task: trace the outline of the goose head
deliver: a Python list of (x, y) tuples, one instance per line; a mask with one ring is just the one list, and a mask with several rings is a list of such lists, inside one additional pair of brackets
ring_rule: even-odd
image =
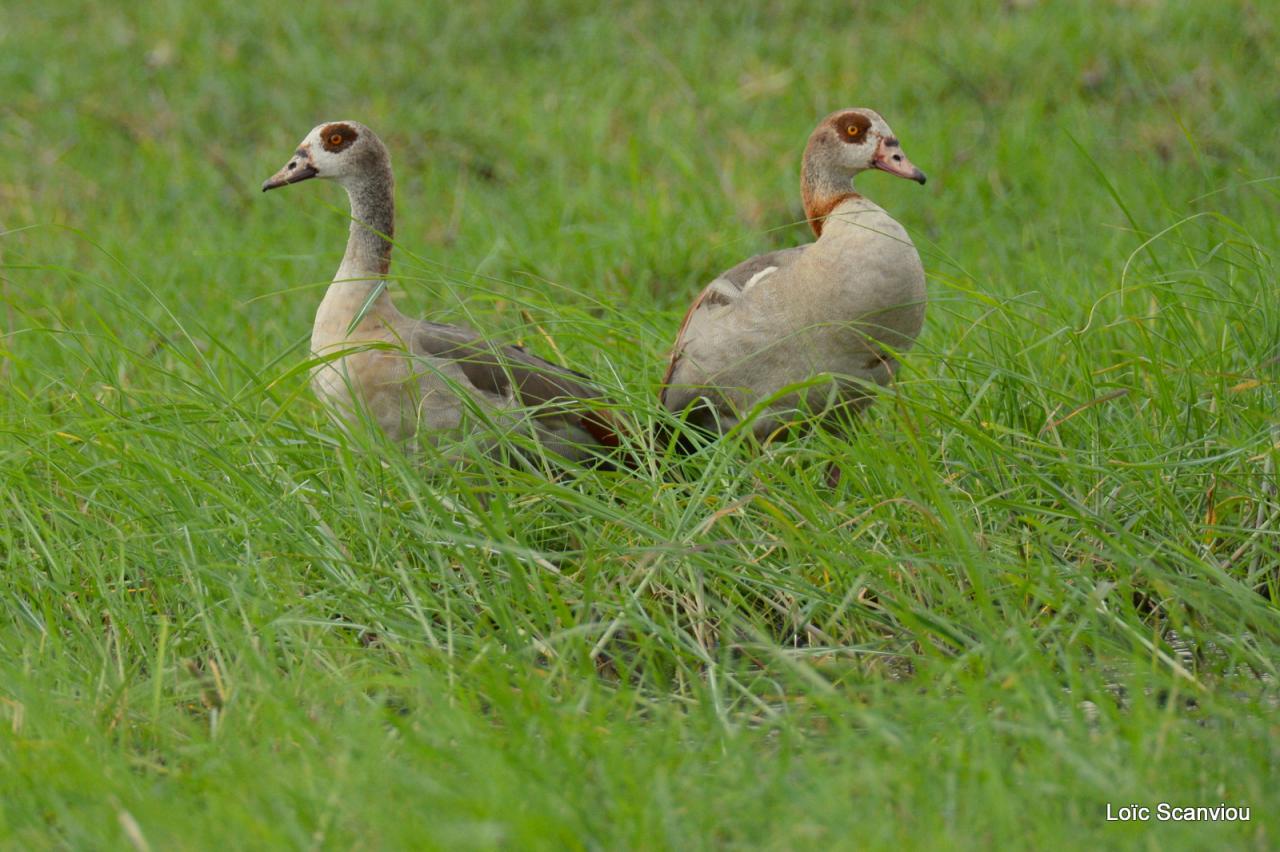
[(262, 186), (263, 192), (312, 178), (332, 179), (348, 187), (389, 169), (389, 156), (383, 143), (369, 128), (355, 121), (325, 122), (311, 130), (298, 146), (290, 160)]
[(876, 169), (923, 184), (927, 178), (905, 155), (897, 138), (885, 120), (876, 112), (862, 107), (837, 111), (826, 117), (811, 134), (805, 154), (806, 179), (813, 171), (828, 179), (816, 182), (827, 183), (833, 179), (845, 184), (860, 172)]

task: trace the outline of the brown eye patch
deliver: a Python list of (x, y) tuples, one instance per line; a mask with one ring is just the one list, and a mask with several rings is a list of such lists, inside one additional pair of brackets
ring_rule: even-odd
[(850, 111), (835, 117), (833, 122), (840, 139), (848, 143), (858, 143), (864, 139), (871, 125), (871, 120), (863, 113)]
[(327, 124), (320, 132), (321, 142), (325, 150), (331, 153), (337, 153), (343, 151), (356, 141), (358, 134), (354, 128), (344, 123)]

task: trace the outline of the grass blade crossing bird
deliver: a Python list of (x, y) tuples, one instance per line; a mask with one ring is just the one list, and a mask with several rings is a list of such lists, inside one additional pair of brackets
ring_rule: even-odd
[(493, 422), (532, 434), (552, 453), (579, 461), (619, 446), (619, 435), (603, 394), (585, 376), (535, 356), (516, 346), (493, 344), (469, 329), (405, 317), (394, 305), (384, 279), (389, 271), (395, 223), (392, 166), (387, 148), (374, 132), (356, 121), (334, 121), (318, 125), (302, 140), (285, 166), (263, 184), (264, 192), (315, 178), (335, 180), (348, 191), (352, 220), (344, 258), (316, 313), (311, 342), (312, 354), (325, 360), (313, 369), (312, 382), (317, 395), (346, 423), (355, 421), (362, 407), (390, 439), (401, 441), (415, 439), (435, 442), (441, 435), (459, 432), (475, 421), (466, 415), (477, 407)]
[[(829, 423), (841, 415), (857, 414), (872, 401), (867, 384), (886, 385), (898, 369), (897, 355), (910, 347), (921, 330), (925, 309), (925, 276), (919, 256), (905, 229), (885, 211), (853, 190), (852, 179), (861, 172), (877, 169), (924, 184), (926, 176), (910, 162), (885, 120), (871, 109), (843, 109), (825, 117), (810, 135), (803, 159), (801, 185), (805, 214), (816, 236), (815, 242), (750, 258), (716, 277), (693, 302), (679, 328), (661, 391), (661, 403), (673, 413), (686, 413), (689, 422), (712, 432), (727, 432), (758, 406), (765, 405), (749, 428), (762, 442), (802, 413), (818, 413)], [(811, 382), (800, 391), (785, 389), (827, 375), (830, 382)]]

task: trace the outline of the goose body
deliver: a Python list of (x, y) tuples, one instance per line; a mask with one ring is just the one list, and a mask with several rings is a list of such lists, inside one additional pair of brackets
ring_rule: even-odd
[(470, 329), (409, 318), (397, 309), (386, 286), (394, 231), (393, 180), (389, 154), (380, 139), (362, 123), (346, 121), (325, 123), (310, 131), (287, 164), (263, 185), (264, 191), (315, 177), (336, 179), (349, 193), (352, 219), (346, 253), (316, 313), (311, 342), (312, 353), (322, 361), (313, 369), (312, 383), (318, 397), (345, 423), (355, 424), (365, 412), (389, 438), (398, 441), (420, 440), (432, 443), (485, 421), (499, 431), (508, 429), (534, 433), (548, 451), (579, 461), (619, 443), (602, 395), (584, 376), (537, 357), (516, 346), (493, 344)]
[(897, 355), (911, 347), (923, 324), (926, 293), (922, 262), (905, 229), (880, 207), (852, 191), (852, 177), (859, 172), (874, 167), (924, 184), (924, 175), (908, 161), (884, 119), (868, 109), (850, 109), (828, 115), (811, 135), (804, 157), (802, 187), (806, 213), (817, 239), (810, 244), (752, 257), (715, 278), (691, 305), (679, 330), (661, 392), (661, 401), (671, 412), (686, 412), (690, 421), (709, 430), (727, 432), (761, 405), (750, 428), (763, 441), (800, 413), (857, 413), (870, 402), (867, 384), (887, 385), (897, 370)]

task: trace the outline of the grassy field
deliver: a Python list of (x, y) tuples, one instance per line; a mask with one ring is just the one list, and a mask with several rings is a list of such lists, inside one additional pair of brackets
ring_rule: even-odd
[[(0, 827), (3, 848), (992, 848), (1268, 848), (1280, 843), (1280, 584), (1278, 239), (1280, 235), (1280, 18), (1275, 2), (907, 3), (628, 4), (503, 2), (303, 4), (51, 2), (8, 7), (0, 18)], [(388, 141), (397, 172), (396, 296), (404, 312), (469, 324), (592, 372), (640, 427), (656, 421), (656, 384), (685, 304), (717, 271), (750, 254), (807, 240), (798, 197), (799, 153), (817, 118), (844, 105), (879, 109), (930, 178), (926, 187), (871, 173), (858, 186), (911, 231), (929, 272), (929, 319), (899, 378), (849, 440), (819, 434), (762, 451), (728, 440), (681, 465), (642, 445), (637, 472), (587, 472), (550, 481), (525, 472), (423, 465), (330, 425), (307, 388), (307, 342), (315, 307), (340, 258), (348, 222), (342, 190), (316, 182), (264, 196), (257, 189), (320, 120), (358, 118)], [(1249, 823), (1108, 824), (1105, 806), (1249, 805)], [(837, 490), (822, 485), (830, 458), (846, 465)]]

